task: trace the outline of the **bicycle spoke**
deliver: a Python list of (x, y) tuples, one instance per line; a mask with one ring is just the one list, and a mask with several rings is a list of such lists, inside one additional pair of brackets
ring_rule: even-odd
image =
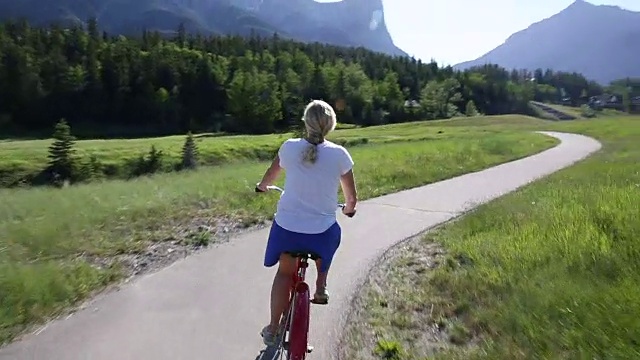
[(273, 359), (289, 359), (289, 354), (288, 347), (286, 344), (288, 341), (287, 337), (290, 327), (290, 323), (292, 316), (293, 309), (290, 303), (280, 322), (278, 330), (278, 340), (277, 351), (274, 355)]

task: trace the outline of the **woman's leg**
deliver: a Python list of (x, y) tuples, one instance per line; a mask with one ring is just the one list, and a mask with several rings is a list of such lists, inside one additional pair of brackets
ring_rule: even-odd
[(292, 284), (294, 274), (296, 270), (296, 259), (286, 254), (282, 254), (280, 257), (278, 270), (274, 278), (271, 291), (271, 311), (270, 330), (274, 335), (278, 328), (282, 316), (287, 307), (290, 296), (290, 291)]
[(319, 259), (315, 261), (316, 265), (317, 272), (316, 287), (316, 294), (322, 294), (326, 288), (327, 283), (328, 271), (321, 271), (322, 267), (322, 261), (323, 260)]
[(269, 267), (278, 265), (278, 269), (274, 277), (270, 297), (270, 319), (269, 324), (262, 329), (261, 334), (263, 338), (263, 342), (268, 346), (275, 345), (277, 332), (281, 316), (286, 309), (289, 298), (289, 291), (292, 285), (293, 275), (296, 269), (296, 264), (295, 259), (288, 255), (284, 254), (285, 251), (290, 250), (292, 246), (290, 233), (283, 229), (274, 221), (271, 228), (265, 252), (264, 266)]
[(314, 297), (318, 303), (327, 303), (328, 299), (327, 284), (327, 279), (329, 270), (334, 256), (341, 242), (341, 228), (337, 222), (322, 234), (318, 234), (314, 240), (314, 251), (320, 255), (321, 259), (316, 260), (317, 275), (316, 282), (316, 289)]

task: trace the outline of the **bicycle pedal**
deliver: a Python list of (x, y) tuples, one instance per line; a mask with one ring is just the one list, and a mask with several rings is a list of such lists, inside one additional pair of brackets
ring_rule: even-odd
[(314, 349), (314, 347), (309, 345), (307, 347), (307, 353), (311, 353)]

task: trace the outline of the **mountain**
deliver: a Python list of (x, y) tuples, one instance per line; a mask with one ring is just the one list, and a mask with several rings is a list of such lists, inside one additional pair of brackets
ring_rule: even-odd
[(640, 12), (627, 11), (616, 6), (601, 5), (597, 6), (582, 0), (577, 0), (561, 12), (549, 18), (533, 24), (526, 29), (512, 35), (501, 45), (477, 59), (456, 65), (455, 69), (463, 69), (488, 63), (493, 63), (511, 69), (515, 68), (533, 70), (538, 68), (581, 73), (588, 78), (607, 85), (612, 80), (628, 77), (640, 77)]
[(247, 35), (253, 32), (269, 37), (275, 32), (284, 37), (309, 42), (319, 42), (344, 46), (362, 46), (374, 51), (395, 55), (406, 56), (405, 52), (395, 46), (385, 24), (382, 0), (345, 0), (329, 3), (319, 3), (313, 0), (0, 0), (0, 20), (24, 17), (34, 24), (43, 25), (58, 21), (66, 25), (83, 23), (91, 17), (96, 17), (101, 28), (112, 34), (138, 35), (143, 29), (174, 32), (182, 22), (187, 31), (209, 34), (238, 34)]

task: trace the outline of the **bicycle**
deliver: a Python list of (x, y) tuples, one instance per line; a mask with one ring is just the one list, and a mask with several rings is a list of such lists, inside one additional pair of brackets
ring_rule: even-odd
[[(297, 259), (297, 264), (296, 271), (293, 276), (293, 284), (290, 290), (290, 299), (286, 310), (281, 320), (278, 331), (278, 352), (282, 350), (286, 351), (286, 360), (304, 360), (307, 354), (313, 352), (313, 347), (308, 342), (308, 335), (310, 320), (310, 303), (325, 305), (328, 303), (316, 302), (311, 296), (309, 287), (305, 280), (306, 270), (309, 266), (308, 259), (316, 260), (321, 258), (316, 254), (303, 252), (286, 252)], [(283, 189), (277, 186), (267, 186), (267, 191), (274, 190), (284, 193)], [(353, 217), (356, 212), (344, 214), (349, 217)], [(338, 208), (344, 209), (346, 205), (339, 203)], [(256, 186), (255, 192), (264, 192)], [(284, 351), (279, 354), (284, 356)]]

